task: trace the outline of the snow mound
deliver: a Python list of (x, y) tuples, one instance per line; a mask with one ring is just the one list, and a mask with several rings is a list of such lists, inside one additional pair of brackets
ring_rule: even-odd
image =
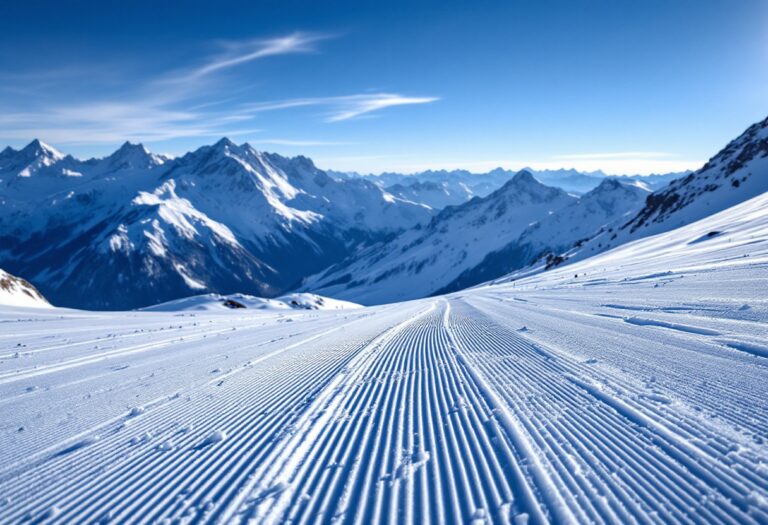
[(351, 302), (333, 299), (310, 293), (294, 293), (272, 299), (243, 294), (232, 294), (228, 295), (214, 294), (204, 294), (183, 298), (140, 309), (144, 311), (166, 312), (179, 311), (197, 311), (214, 312), (256, 310), (278, 311), (291, 310), (337, 310), (357, 308), (361, 308), (361, 305)]

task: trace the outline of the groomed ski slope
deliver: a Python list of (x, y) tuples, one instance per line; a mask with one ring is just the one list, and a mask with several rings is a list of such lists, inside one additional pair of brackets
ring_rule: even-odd
[(419, 301), (347, 311), (96, 313), (62, 310), (0, 309), (0, 523), (209, 523), (635, 523), (768, 523), (768, 240), (759, 218), (742, 220), (764, 205), (760, 200), (730, 217), (713, 216), (724, 235), (705, 236), (715, 222), (694, 225), (644, 242), (677, 247), (677, 256), (642, 258), (644, 244), (627, 245), (635, 260), (609, 252), (596, 259), (522, 280)]

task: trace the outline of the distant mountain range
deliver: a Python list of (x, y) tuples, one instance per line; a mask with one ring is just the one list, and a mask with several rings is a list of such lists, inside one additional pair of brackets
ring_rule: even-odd
[[(372, 181), (394, 195), (438, 209), (451, 205), (461, 204), (476, 196), (483, 197), (498, 189), (511, 179), (518, 172), (497, 168), (485, 173), (472, 173), (466, 170), (440, 171), (426, 171), (412, 174), (384, 173), (377, 175), (363, 175), (353, 172), (342, 172), (328, 171), (329, 175), (340, 180), (347, 180), (360, 178)], [(594, 189), (604, 180), (608, 178), (627, 183), (639, 183), (648, 190), (656, 191), (675, 179), (688, 175), (690, 171), (662, 174), (623, 176), (608, 175), (601, 171), (580, 172), (573, 169), (539, 170), (525, 168), (521, 171), (529, 172), (536, 180), (547, 185), (557, 187), (576, 195), (581, 195)]]
[(153, 154), (141, 145), (126, 143), (107, 158), (78, 160), (36, 140), (19, 151), (8, 147), (0, 153), (0, 267), (33, 283), (53, 304), (88, 309), (134, 309), (198, 294), (245, 294), (271, 298), (297, 289), (364, 304), (388, 302), (454, 291), (492, 279), (508, 278), (576, 261), (636, 239), (682, 226), (761, 194), (768, 189), (768, 119), (752, 126), (695, 173), (610, 178), (601, 172), (581, 173), (571, 170), (513, 172), (498, 169), (480, 175), (462, 171), (367, 176), (319, 170), (307, 157), (286, 158), (223, 139), (176, 158)]

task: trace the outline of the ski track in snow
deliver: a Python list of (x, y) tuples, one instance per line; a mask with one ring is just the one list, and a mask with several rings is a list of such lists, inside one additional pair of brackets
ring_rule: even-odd
[[(631, 295), (605, 297), (628, 288), (627, 283), (596, 282), (565, 295), (556, 289), (488, 288), (437, 298), (353, 311), (225, 314), (113, 313), (0, 309), (0, 523), (156, 523), (166, 519), (181, 523), (640, 523), (768, 523), (768, 358), (760, 352), (768, 335), (763, 307), (753, 289), (749, 308), (667, 289), (662, 302), (652, 286), (666, 275), (636, 281)], [(685, 281), (696, 291), (695, 275)]]

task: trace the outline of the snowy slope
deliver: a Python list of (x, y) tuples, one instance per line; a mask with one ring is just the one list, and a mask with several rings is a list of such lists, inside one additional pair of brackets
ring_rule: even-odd
[(240, 294), (221, 295), (217, 294), (204, 294), (175, 300), (148, 307), (142, 308), (141, 311), (172, 312), (192, 311), (223, 312), (232, 312), (246, 309), (267, 310), (337, 310), (355, 308), (360, 308), (362, 305), (306, 293), (294, 293), (272, 299)]
[(19, 152), (6, 148), (0, 155), (0, 264), (35, 283), (56, 305), (108, 309), (134, 308), (204, 292), (243, 293), (272, 297), (294, 286), (300, 279), (348, 256), (359, 244), (378, 241), (429, 219), (432, 213), (427, 207), (398, 199), (370, 182), (358, 180), (343, 182), (333, 180), (304, 157), (289, 159), (223, 140), (173, 160), (152, 154), (140, 145), (126, 144), (109, 157), (84, 161), (64, 156), (37, 140)]
[(725, 275), (723, 268), (753, 267), (757, 275), (752, 284), (763, 291), (768, 284), (768, 191), (747, 201), (682, 227), (627, 243), (608, 251), (572, 264), (540, 272), (541, 268), (527, 269), (496, 280), (494, 284), (515, 282), (515, 286), (579, 287), (592, 286), (600, 287), (608, 283), (642, 281), (650, 285), (665, 285), (678, 279), (686, 273), (713, 274)]
[(24, 307), (50, 307), (50, 305), (40, 292), (29, 283), (23, 279), (14, 276), (0, 269), (0, 305)]
[(445, 297), (346, 311), (281, 311), (235, 310), (226, 315), (203, 312), (88, 312), (0, 309), (0, 523), (148, 522), (213, 523), (397, 522), (402, 523), (768, 523), (768, 404), (767, 195), (762, 195), (703, 221), (626, 245), (589, 260), (513, 282), (467, 290)]
[(364, 304), (377, 304), (428, 296), (448, 285), (464, 271), (479, 264), (488, 253), (498, 250), (517, 237), (531, 224), (577, 200), (561, 190), (542, 185), (527, 172), (520, 172), (501, 188), (487, 197), (474, 199), (460, 206), (446, 208), (425, 227), (405, 232), (389, 243), (368, 248), (354, 258), (311, 278), (303, 284), (303, 289), (321, 294)]
[(599, 186), (582, 196), (576, 201), (556, 211), (525, 229), (520, 236), (500, 249), (487, 254), (477, 266), (468, 269), (437, 293), (446, 293), (458, 290), (496, 278), (541, 260), (551, 261), (556, 254), (588, 240), (601, 230), (618, 221), (625, 221), (632, 216), (642, 207), (649, 192), (638, 183), (625, 183), (613, 178), (605, 178)]
[(651, 235), (675, 229), (706, 217), (768, 191), (768, 118), (751, 126), (741, 135), (730, 143), (699, 170), (673, 182), (649, 196), (645, 205), (631, 220), (618, 222), (611, 227), (600, 232), (582, 246), (563, 255), (568, 262), (580, 260), (625, 243)]

